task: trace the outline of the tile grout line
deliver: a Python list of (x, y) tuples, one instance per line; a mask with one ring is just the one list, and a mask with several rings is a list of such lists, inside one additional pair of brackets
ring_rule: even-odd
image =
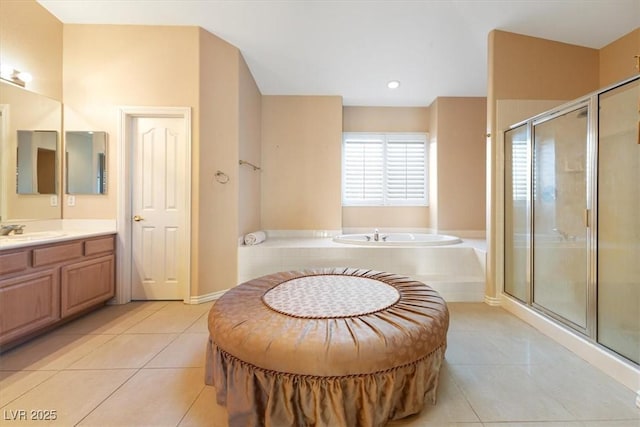
[(471, 403), (467, 395), (464, 390), (464, 389), (456, 380), (453, 372), (452, 370), (449, 374), (449, 375), (451, 379), (459, 390), (468, 405), (469, 406), (480, 423), (483, 423), (483, 421), (474, 407)]
[[(0, 408), (1, 409), (5, 408), (17, 400), (38, 387), (45, 383), (53, 378), (61, 372), (61, 370), (42, 370), (40, 371), (28, 371), (31, 372), (55, 372), (55, 373), (42, 381), (37, 383), (27, 390), (17, 396), (8, 402)], [(25, 372), (21, 370), (22, 371), (2, 371), (5, 372)]]
[[(168, 343), (163, 348), (159, 350), (143, 365), (134, 370), (131, 375), (110, 393), (103, 398), (97, 405), (77, 422), (74, 426), (78, 426), (93, 413), (103, 404), (110, 398), (127, 384), (133, 378), (145, 368), (143, 367), (156, 357), (161, 352), (172, 342), (180, 335), (177, 333), (173, 340)], [(145, 320), (165, 307), (165, 305), (158, 310), (154, 311), (150, 311), (149, 315), (140, 320)], [(115, 336), (121, 336), (125, 335), (127, 330), (131, 329), (133, 326), (124, 330)], [(132, 369), (130, 368), (120, 368), (123, 369)]]
[(147, 365), (157, 357), (161, 354), (160, 353), (166, 349), (182, 335), (182, 333), (177, 333), (173, 339), (167, 342), (165, 346), (161, 348), (158, 352), (145, 362), (140, 368), (141, 370), (144, 369), (149, 369), (151, 368), (146, 368)]
[(179, 427), (180, 425), (184, 420), (200, 397), (204, 392), (206, 388), (206, 384), (203, 384), (201, 389), (189, 406), (186, 410), (186, 411), (182, 416), (176, 425), (176, 427)]
[[(136, 370), (124, 381), (111, 392), (107, 395), (98, 403), (86, 414), (77, 422), (74, 425), (74, 427), (79, 425), (88, 417), (107, 400), (114, 394), (119, 390), (133, 378), (142, 368)], [(124, 370), (122, 369), (116, 369), (119, 370)]]

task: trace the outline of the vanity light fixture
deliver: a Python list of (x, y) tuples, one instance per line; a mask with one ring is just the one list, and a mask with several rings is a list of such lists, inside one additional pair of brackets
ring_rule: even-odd
[(17, 85), (23, 87), (25, 87), (27, 83), (31, 82), (33, 78), (31, 74), (27, 72), (17, 70), (11, 66), (3, 65), (0, 68), (0, 79)]
[(396, 89), (400, 86), (400, 82), (397, 80), (392, 80), (387, 83), (387, 87), (390, 89)]

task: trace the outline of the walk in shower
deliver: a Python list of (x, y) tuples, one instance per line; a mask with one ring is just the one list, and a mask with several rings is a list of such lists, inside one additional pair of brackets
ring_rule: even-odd
[(636, 77), (511, 126), (504, 134), (505, 180), (505, 225), (504, 292), (520, 302), (551, 318), (636, 365), (640, 363), (640, 77)]

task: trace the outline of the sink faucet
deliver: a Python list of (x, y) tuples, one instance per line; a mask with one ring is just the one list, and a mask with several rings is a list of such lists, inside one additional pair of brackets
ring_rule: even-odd
[(375, 241), (379, 241), (380, 236), (379, 235), (379, 230), (377, 228), (374, 230), (373, 239)]
[(0, 235), (4, 236), (8, 235), (12, 230), (13, 232), (13, 227), (11, 226), (0, 226)]
[(0, 227), (0, 235), (5, 236), (9, 235), (12, 231), (15, 234), (23, 234), (24, 229), (25, 225), (5, 225)]

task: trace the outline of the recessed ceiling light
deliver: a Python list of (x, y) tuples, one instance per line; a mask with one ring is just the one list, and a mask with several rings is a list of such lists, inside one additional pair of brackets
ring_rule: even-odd
[(397, 80), (392, 80), (387, 83), (388, 88), (391, 89), (396, 89), (400, 86), (400, 82)]

